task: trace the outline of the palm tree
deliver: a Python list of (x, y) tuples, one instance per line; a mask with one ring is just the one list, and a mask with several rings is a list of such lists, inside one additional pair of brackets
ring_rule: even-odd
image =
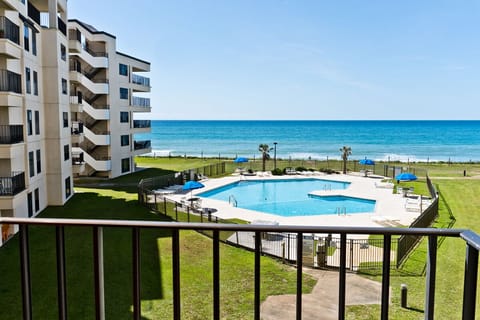
[(266, 160), (269, 160), (270, 158), (269, 152), (273, 149), (268, 146), (268, 144), (260, 144), (258, 149), (262, 154), (262, 171), (265, 171), (265, 166)]
[(340, 152), (342, 153), (343, 167), (343, 173), (346, 174), (347, 172), (347, 164), (348, 156), (352, 155), (351, 148), (347, 146), (342, 146), (344, 147), (340, 148)]

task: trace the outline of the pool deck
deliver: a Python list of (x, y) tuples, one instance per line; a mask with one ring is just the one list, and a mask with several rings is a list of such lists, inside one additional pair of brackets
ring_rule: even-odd
[[(217, 210), (214, 215), (224, 219), (237, 218), (251, 222), (258, 221), (266, 221), (275, 222), (281, 225), (335, 226), (358, 226), (365, 227), (408, 226), (420, 215), (420, 205), (415, 206), (410, 199), (408, 207), (407, 198), (400, 194), (394, 194), (392, 188), (379, 187), (382, 177), (374, 176), (366, 177), (358, 173), (351, 174), (313, 175), (309, 176), (299, 175), (267, 176), (243, 176), (235, 175), (201, 181), (206, 186), (201, 189), (193, 190), (193, 197), (203, 192), (242, 180), (264, 180), (287, 179), (317, 179), (350, 182), (349, 188), (342, 190), (312, 190), (311, 194), (324, 195), (339, 195), (376, 200), (375, 212), (335, 215), (319, 215), (286, 217), (234, 207), (227, 202), (202, 197), (201, 207), (215, 208)], [(186, 195), (172, 194), (167, 198), (180, 202)]]

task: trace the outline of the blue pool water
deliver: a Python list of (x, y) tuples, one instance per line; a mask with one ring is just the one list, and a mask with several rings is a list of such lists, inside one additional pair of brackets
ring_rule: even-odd
[(199, 194), (199, 196), (228, 202), (230, 197), (233, 196), (237, 202), (237, 206), (241, 208), (264, 212), (286, 217), (295, 216), (320, 215), (336, 214), (338, 209), (343, 210), (347, 213), (374, 212), (375, 201), (373, 200), (341, 196), (321, 196), (309, 195), (310, 192), (317, 190), (338, 190), (345, 189), (349, 186), (349, 182), (344, 182), (315, 179), (290, 179), (286, 180), (274, 180), (240, 181)]

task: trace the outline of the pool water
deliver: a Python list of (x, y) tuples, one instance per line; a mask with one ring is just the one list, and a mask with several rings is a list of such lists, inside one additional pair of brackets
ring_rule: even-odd
[(342, 213), (358, 213), (373, 212), (375, 207), (375, 201), (373, 200), (342, 196), (325, 196), (309, 195), (310, 192), (318, 190), (339, 190), (346, 189), (350, 183), (346, 182), (316, 179), (286, 179), (284, 180), (259, 180), (239, 181), (225, 186), (201, 193), (199, 196), (218, 200), (227, 201), (235, 199), (237, 203), (237, 207), (264, 212), (286, 217), (295, 216), (324, 215)]

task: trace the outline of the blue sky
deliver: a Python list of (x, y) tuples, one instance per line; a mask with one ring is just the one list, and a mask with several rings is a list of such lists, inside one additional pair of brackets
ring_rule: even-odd
[(116, 1), (70, 0), (69, 4), (69, 18), (77, 18), (117, 36), (117, 50), (151, 62), (152, 112), (148, 117), (155, 119), (378, 119), (480, 119), (480, 1), (363, 1), (317, 1), (223, 0), (210, 1), (158, 0)]

